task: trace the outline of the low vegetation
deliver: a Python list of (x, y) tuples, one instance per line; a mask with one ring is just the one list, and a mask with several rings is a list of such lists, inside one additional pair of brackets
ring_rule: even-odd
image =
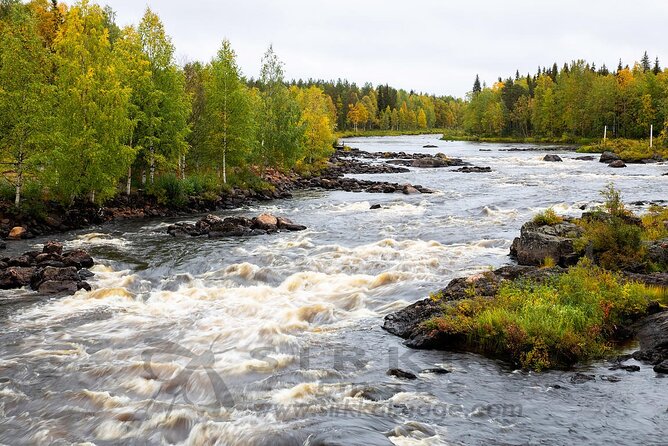
[(443, 314), (424, 323), (426, 328), (439, 331), (455, 339), (459, 339), (464, 349), (509, 359), (524, 368), (538, 371), (549, 368), (565, 367), (581, 361), (600, 358), (610, 352), (618, 338), (618, 329), (643, 316), (651, 302), (667, 303), (668, 294), (666, 290), (626, 281), (614, 273), (594, 265), (589, 260), (585, 259), (566, 273), (541, 283), (519, 279), (502, 285), (497, 297), (493, 299), (474, 297), (443, 306)]
[(651, 149), (649, 141), (645, 139), (639, 140), (620, 138), (610, 139), (592, 144), (581, 146), (577, 151), (583, 153), (601, 153), (606, 151), (610, 151), (614, 153), (624, 160), (630, 162), (639, 161), (655, 157), (668, 158), (668, 146), (665, 138), (656, 138), (653, 145)]
[(563, 218), (557, 215), (554, 209), (550, 208), (546, 210), (537, 214), (532, 220), (534, 224), (541, 225), (555, 225), (563, 222)]

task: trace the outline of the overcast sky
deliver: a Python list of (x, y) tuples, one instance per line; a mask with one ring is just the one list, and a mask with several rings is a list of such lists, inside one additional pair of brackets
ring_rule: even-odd
[(499, 76), (507, 77), (519, 69), (522, 74), (534, 73), (538, 65), (544, 66), (580, 58), (615, 68), (620, 57), (627, 64), (640, 59), (644, 51), (668, 64), (668, 40), (665, 33), (668, 22), (668, 2), (661, 0), (606, 1), (558, 0), (547, 2), (536, 0), (477, 1), (471, 0), (346, 0), (328, 1), (306, 0), (105, 0), (98, 0), (116, 10), (119, 24), (138, 23), (147, 5), (160, 15), (176, 47), (178, 62), (212, 59), (223, 38), (228, 38), (238, 55), (238, 62), (246, 76), (258, 76), (261, 57), (270, 43), (284, 63), (288, 78), (346, 78), (359, 84), (369, 81), (374, 84), (387, 83), (396, 87), (431, 93), (461, 96), (470, 90), (476, 73), (490, 85)]

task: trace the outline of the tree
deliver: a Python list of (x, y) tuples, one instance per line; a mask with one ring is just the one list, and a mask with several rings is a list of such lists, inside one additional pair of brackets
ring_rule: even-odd
[(263, 166), (292, 167), (299, 157), (304, 133), (304, 129), (299, 123), (301, 119), (301, 112), (295, 99), (290, 93), (284, 83), (283, 65), (276, 55), (271, 45), (263, 57), (260, 81), (262, 88), (262, 108), (259, 126), (258, 143), (263, 161)]
[(246, 154), (251, 146), (252, 132), (252, 126), (246, 87), (242, 84), (238, 67), (236, 63), (236, 56), (228, 40), (224, 40), (216, 56), (211, 63), (210, 75), (206, 80), (204, 85), (205, 97), (205, 109), (204, 113), (207, 124), (207, 146), (214, 159), (219, 158), (222, 171), (223, 182), (227, 184), (227, 173), (228, 157), (234, 166), (245, 162)]
[(647, 51), (645, 51), (643, 56), (641, 59), (641, 66), (644, 73), (648, 72), (651, 68), (650, 61)]
[(658, 57), (655, 58), (655, 63), (652, 72), (654, 73), (652, 74), (658, 75), (661, 71), (661, 70)]
[(152, 77), (152, 90), (146, 97), (144, 112), (145, 119), (139, 122), (137, 130), (140, 140), (139, 162), (144, 166), (149, 168), (151, 184), (153, 183), (156, 169), (160, 166), (178, 166), (183, 173), (183, 161), (187, 148), (186, 138), (189, 131), (187, 123), (190, 112), (190, 102), (185, 91), (185, 78), (182, 71), (173, 63), (174, 48), (159, 17), (147, 8), (138, 29), (144, 52), (149, 60)]
[(425, 113), (424, 109), (420, 108), (417, 114), (417, 127), (420, 129), (426, 129), (427, 127), (427, 117)]
[(474, 94), (482, 92), (480, 80), (478, 75), (476, 73), (476, 77), (473, 86), (473, 90), (472, 90)]
[(16, 3), (9, 6), (4, 20), (0, 24), (0, 152), (5, 163), (13, 168), (6, 174), (15, 187), (15, 205), (19, 207), (26, 175), (35, 174), (38, 157), (42, 151), (47, 150), (50, 131), (52, 89), (48, 83), (48, 77), (51, 67), (51, 59), (39, 36), (35, 19), (22, 5)]
[(336, 112), (331, 98), (324, 93), (321, 89), (315, 86), (303, 89), (293, 88), (293, 92), (302, 110), (300, 124), (305, 128), (304, 149), (305, 156), (304, 160), (311, 164), (328, 158), (333, 151), (334, 131), (336, 120)]
[(104, 23), (105, 18), (102, 9), (84, 0), (70, 9), (54, 43), (56, 63), (56, 75), (55, 79), (57, 106), (54, 114), (57, 118), (57, 140), (47, 164), (51, 187), (63, 201), (67, 201), (88, 194), (91, 201), (102, 200), (115, 194), (118, 181), (127, 170), (135, 154), (135, 150), (126, 144), (133, 124), (128, 115), (130, 100), (130, 89), (122, 85), (119, 73), (123, 62), (114, 57)]
[(348, 121), (352, 124), (356, 133), (357, 133), (359, 124), (364, 123), (368, 120), (369, 113), (367, 109), (361, 101), (356, 104), (350, 106), (350, 109), (347, 115)]

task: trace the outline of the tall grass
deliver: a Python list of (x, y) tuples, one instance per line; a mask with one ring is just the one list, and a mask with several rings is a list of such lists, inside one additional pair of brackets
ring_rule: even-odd
[(668, 294), (666, 290), (625, 281), (614, 273), (595, 266), (585, 259), (566, 273), (543, 284), (521, 279), (503, 284), (496, 299), (471, 298), (444, 307), (443, 314), (426, 322), (425, 328), (439, 331), (463, 340), (462, 348), (506, 358), (527, 369), (539, 370), (568, 366), (584, 360), (601, 358), (612, 350), (618, 328), (643, 316), (652, 300), (666, 303)]

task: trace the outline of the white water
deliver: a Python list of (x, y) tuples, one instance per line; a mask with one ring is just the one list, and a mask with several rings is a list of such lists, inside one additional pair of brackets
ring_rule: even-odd
[[(167, 222), (117, 224), (68, 235), (67, 247), (91, 249), (100, 264), (94, 268), (93, 290), (67, 298), (6, 309), (0, 328), (0, 444), (69, 444), (300, 445), (367, 444), (419, 445), (554, 442), (652, 443), (668, 421), (666, 384), (647, 367), (635, 374), (608, 371), (604, 362), (586, 366), (592, 374), (621, 376), (619, 384), (602, 381), (573, 385), (569, 373), (526, 374), (508, 369), (504, 364), (473, 355), (441, 352), (408, 352), (398, 339), (379, 329), (384, 316), (445, 286), (450, 279), (506, 264), (509, 245), (523, 222), (536, 212), (552, 206), (562, 214), (579, 215), (581, 206), (599, 202), (598, 190), (613, 180), (629, 201), (664, 199), (668, 179), (665, 165), (635, 165), (616, 171), (596, 162), (574, 161), (575, 153), (561, 152), (564, 163), (544, 163), (542, 152), (501, 152), (510, 146), (444, 142), (425, 136), (350, 140), (346, 143), (370, 151), (442, 152), (494, 170), (491, 174), (462, 174), (443, 169), (416, 170), (405, 174), (363, 176), (372, 179), (421, 184), (439, 193), (413, 196), (310, 191), (290, 200), (255, 206), (241, 212), (250, 216), (265, 211), (287, 216), (309, 227), (309, 231), (238, 240), (173, 239), (164, 233)], [(417, 381), (404, 381), (384, 374), (393, 365), (415, 371), (442, 366), (454, 372), (447, 375), (420, 374)], [(426, 143), (436, 143), (440, 149), (421, 149)], [(378, 202), (384, 208), (373, 212), (368, 207)]]

